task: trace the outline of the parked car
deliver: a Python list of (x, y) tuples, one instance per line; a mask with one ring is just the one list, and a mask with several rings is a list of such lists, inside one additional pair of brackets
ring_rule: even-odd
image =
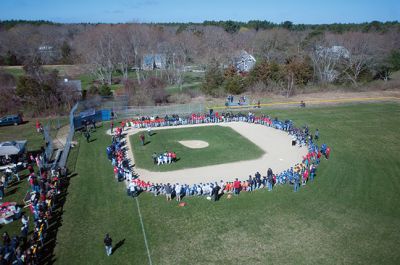
[(13, 125), (18, 125), (22, 123), (23, 121), (21, 115), (7, 115), (9, 116), (2, 117), (0, 120), (0, 126)]

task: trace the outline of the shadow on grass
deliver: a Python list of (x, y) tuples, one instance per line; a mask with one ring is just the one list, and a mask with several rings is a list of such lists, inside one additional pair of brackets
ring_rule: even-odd
[(76, 173), (68, 172), (67, 177), (60, 178), (60, 185), (61, 189), (55, 200), (55, 206), (53, 210), (52, 215), (49, 221), (49, 226), (46, 232), (45, 240), (39, 259), (39, 264), (55, 264), (56, 260), (54, 253), (55, 248), (57, 243), (56, 238), (58, 230), (62, 225), (62, 215), (64, 212), (63, 207), (65, 203), (68, 194), (67, 190), (70, 183), (70, 179), (79, 175)]
[(9, 196), (16, 193), (19, 189), (19, 187), (15, 187), (15, 188), (7, 190), (5, 193), (6, 193), (6, 196)]
[(112, 250), (112, 254), (113, 254), (124, 244), (125, 240), (125, 239), (121, 240), (115, 245), (115, 246)]

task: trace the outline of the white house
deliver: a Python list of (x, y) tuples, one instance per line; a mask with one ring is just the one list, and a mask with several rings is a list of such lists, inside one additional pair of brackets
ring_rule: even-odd
[(240, 50), (242, 51), (237, 52), (234, 57), (233, 60), (233, 64), (237, 70), (239, 72), (246, 73), (250, 71), (254, 66), (256, 62), (256, 60), (252, 55), (248, 53), (244, 50)]

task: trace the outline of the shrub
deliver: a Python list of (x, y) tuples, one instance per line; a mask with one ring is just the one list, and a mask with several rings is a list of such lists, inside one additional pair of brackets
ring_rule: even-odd
[(100, 86), (98, 90), (99, 95), (102, 96), (111, 96), (112, 94), (111, 88), (106, 84), (104, 84)]

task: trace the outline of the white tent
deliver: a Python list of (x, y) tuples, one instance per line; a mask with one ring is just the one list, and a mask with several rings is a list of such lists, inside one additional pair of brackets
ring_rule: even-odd
[(22, 154), (25, 150), (26, 145), (27, 141), (25, 140), (21, 140), (23, 141), (13, 141), (1, 142), (0, 145), (0, 156), (6, 156), (17, 155)]

